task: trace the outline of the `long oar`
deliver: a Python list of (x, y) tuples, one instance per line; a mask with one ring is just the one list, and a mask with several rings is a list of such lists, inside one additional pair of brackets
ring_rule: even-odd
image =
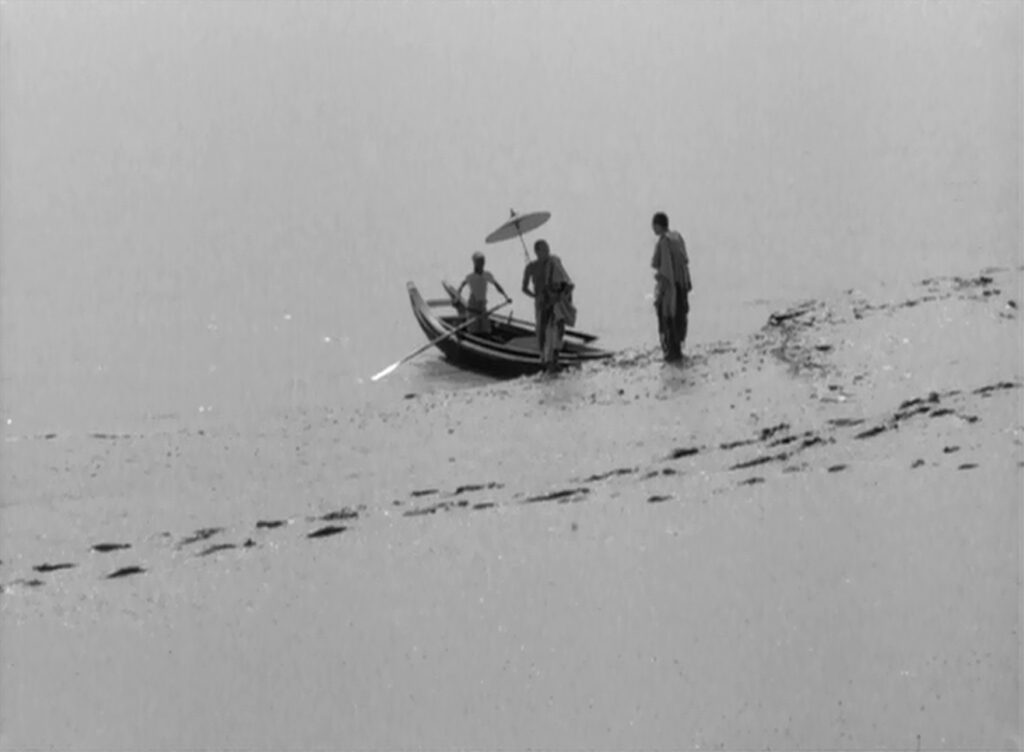
[(430, 341), (425, 345), (388, 366), (376, 374), (371, 377), (371, 381), (376, 381), (388, 375), (397, 369), (401, 365), (426, 350), (474, 323), (477, 319), (488, 316), (512, 302), (507, 300), (502, 303), (484, 312), (473, 317), (445, 334)]

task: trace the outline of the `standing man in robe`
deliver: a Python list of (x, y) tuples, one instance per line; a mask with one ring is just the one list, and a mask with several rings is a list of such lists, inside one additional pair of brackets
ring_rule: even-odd
[(654, 303), (658, 319), (660, 339), (666, 362), (682, 361), (682, 346), (687, 336), (689, 305), (688, 297), (692, 287), (685, 241), (679, 233), (669, 229), (669, 221), (666, 213), (658, 212), (652, 217), (652, 229), (658, 237), (651, 265), (655, 272), (656, 287)]
[(522, 292), (535, 300), (535, 321), (540, 359), (549, 373), (556, 371), (559, 352), (566, 325), (572, 326), (575, 322), (575, 309), (572, 304), (572, 292), (574, 285), (558, 256), (551, 254), (548, 242), (539, 239), (534, 246), (536, 260), (529, 262), (524, 270), (522, 285)]

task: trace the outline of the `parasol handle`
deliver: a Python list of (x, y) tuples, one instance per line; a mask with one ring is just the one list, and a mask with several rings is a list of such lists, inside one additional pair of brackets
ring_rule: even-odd
[[(517, 235), (519, 238), (522, 245), (526, 262), (529, 263), (530, 259), (528, 250), (519, 228), (519, 224), (516, 220), (515, 225), (517, 231)], [(510, 209), (510, 219), (515, 219), (517, 215), (514, 209)]]

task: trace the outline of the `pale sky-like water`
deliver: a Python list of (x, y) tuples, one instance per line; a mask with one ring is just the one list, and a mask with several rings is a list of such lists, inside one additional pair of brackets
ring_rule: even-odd
[[(489, 267), (509, 290), (518, 290), (524, 255), (517, 242), (484, 247), (482, 239), (515, 209), (552, 211), (552, 221), (528, 239), (546, 237), (576, 280), (581, 326), (612, 346), (651, 345), (656, 333), (648, 299), (651, 212), (664, 209), (688, 240), (696, 286), (691, 340), (697, 343), (745, 333), (760, 325), (772, 304), (846, 288), (1020, 263), (1022, 11), (1019, 3), (277, 3), (5, 3), (0, 11), (0, 356), (2, 415), (8, 433), (143, 425), (151, 416), (255, 420), (292, 407), (352, 406), (428, 387), (438, 378), (432, 363), (404, 368), (384, 383), (370, 386), (368, 376), (424, 342), (409, 312), (404, 282), (414, 279), (428, 296), (468, 272), (471, 251), (487, 250)], [(516, 294), (516, 314), (530, 315), (529, 300)]]

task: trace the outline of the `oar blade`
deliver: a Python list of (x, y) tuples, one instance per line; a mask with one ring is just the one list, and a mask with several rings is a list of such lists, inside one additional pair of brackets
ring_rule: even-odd
[(398, 368), (402, 364), (440, 342), (450, 337), (460, 331), (468, 327), (479, 318), (488, 316), (494, 313), (501, 308), (512, 303), (508, 298), (506, 301), (482, 313), (475, 316), (439, 337), (435, 338), (416, 350), (390, 365), (370, 378), (375, 382), (385, 377)]
[(398, 361), (393, 363), (371, 377), (371, 381), (377, 381), (383, 378), (391, 373), (397, 369), (401, 362), (402, 361)]

